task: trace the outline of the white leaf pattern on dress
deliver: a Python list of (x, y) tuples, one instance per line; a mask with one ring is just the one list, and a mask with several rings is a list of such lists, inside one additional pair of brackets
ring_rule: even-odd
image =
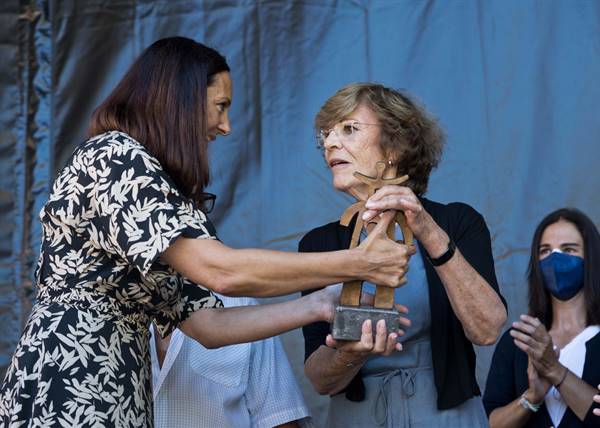
[(36, 275), (38, 297), (0, 389), (0, 426), (12, 427), (29, 426), (101, 427), (106, 426), (153, 426), (152, 414), (148, 326), (153, 318), (161, 334), (167, 334), (194, 311), (223, 305), (210, 291), (182, 277), (159, 260), (159, 256), (178, 237), (214, 239), (214, 229), (205, 215), (193, 202), (182, 195), (154, 157), (141, 144), (122, 132), (113, 131), (95, 137), (80, 145), (55, 181), (50, 198), (40, 213), (43, 235)]

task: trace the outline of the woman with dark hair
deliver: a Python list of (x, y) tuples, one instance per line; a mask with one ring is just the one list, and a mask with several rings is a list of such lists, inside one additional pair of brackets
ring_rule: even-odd
[[(441, 204), (424, 198), (430, 173), (440, 161), (444, 133), (424, 109), (400, 92), (377, 84), (359, 83), (344, 87), (326, 101), (316, 117), (317, 138), (333, 176), (333, 186), (359, 200), (366, 201), (365, 225), (385, 210), (402, 210), (417, 242), (415, 256), (410, 258), (406, 285), (396, 289), (395, 300), (410, 308), (411, 322), (400, 344), (394, 332), (387, 334), (384, 320), (377, 321), (374, 338), (370, 321), (363, 323), (361, 341), (343, 342), (332, 339), (327, 321), (304, 326), (305, 346), (305, 372), (318, 393), (331, 395), (328, 426), (360, 427), (371, 426), (486, 426), (487, 422), (475, 376), (475, 356), (472, 344), (487, 345), (494, 343), (506, 318), (506, 312), (495, 275), (490, 236), (483, 217), (468, 205), (461, 203)], [(334, 222), (312, 230), (300, 242), (299, 251), (308, 252), (349, 248), (351, 229)], [(356, 171), (372, 176), (376, 175), (376, 163), (386, 162), (385, 179), (409, 174), (406, 186), (386, 185), (367, 200), (369, 188), (352, 174)], [(367, 239), (372, 232), (363, 229), (361, 239)], [(396, 238), (400, 238), (401, 230), (396, 228)]]
[[(336, 289), (328, 288), (318, 296), (269, 305), (224, 309), (210, 289), (226, 295), (272, 296), (360, 278), (397, 286), (402, 278), (408, 249), (386, 238), (384, 224), (375, 236), (356, 250), (304, 255), (254, 249), (234, 250), (219, 242), (205, 211), (211, 200), (203, 191), (209, 179), (207, 142), (230, 132), (228, 109), (233, 95), (227, 62), (218, 52), (190, 39), (177, 37), (159, 40), (143, 52), (110, 95), (95, 111), (90, 126), (90, 139), (78, 146), (55, 182), (49, 199), (40, 214), (43, 236), (37, 273), (38, 297), (0, 390), (0, 426), (153, 426), (148, 326), (153, 320), (162, 336), (166, 336), (176, 327), (209, 348), (260, 339), (312, 322), (332, 318)], [(381, 223), (389, 222), (394, 215), (386, 215)]]
[(485, 391), (484, 404), (492, 427), (600, 427), (600, 420), (594, 416), (593, 404), (594, 386), (600, 383), (600, 283), (600, 234), (592, 221), (577, 209), (563, 208), (548, 214), (537, 227), (532, 241), (528, 272), (529, 294), (529, 313), (521, 316), (501, 338), (494, 353)]

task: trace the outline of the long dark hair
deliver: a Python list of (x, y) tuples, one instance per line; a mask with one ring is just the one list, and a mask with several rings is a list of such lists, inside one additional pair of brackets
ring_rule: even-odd
[(231, 71), (225, 58), (215, 50), (191, 39), (182, 37), (171, 37), (156, 41), (140, 55), (104, 102), (93, 113), (88, 132), (89, 137), (113, 130), (119, 130), (125, 132), (145, 146), (151, 154), (155, 156), (183, 194), (201, 202), (203, 189), (209, 183), (210, 177), (207, 155), (207, 122), (206, 105), (207, 87), (211, 85), (216, 74)]
[(582, 212), (573, 208), (562, 208), (551, 213), (545, 217), (537, 227), (532, 240), (531, 251), (528, 269), (529, 297), (529, 311), (531, 315), (537, 317), (549, 330), (552, 323), (553, 316), (551, 300), (549, 291), (544, 287), (542, 275), (539, 265), (539, 250), (542, 234), (548, 226), (562, 220), (570, 222), (577, 228), (583, 239), (584, 251), (584, 293), (586, 309), (586, 325), (595, 325), (600, 324), (600, 235), (594, 223)]

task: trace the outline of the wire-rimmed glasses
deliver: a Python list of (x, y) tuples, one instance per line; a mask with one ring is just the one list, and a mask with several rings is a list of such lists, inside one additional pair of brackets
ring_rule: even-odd
[(355, 120), (345, 120), (336, 124), (333, 128), (327, 129), (320, 129), (317, 134), (316, 139), (318, 148), (324, 149), (326, 140), (333, 131), (340, 140), (350, 142), (354, 141), (359, 138), (362, 131), (369, 126), (381, 126), (381, 124), (360, 122)]

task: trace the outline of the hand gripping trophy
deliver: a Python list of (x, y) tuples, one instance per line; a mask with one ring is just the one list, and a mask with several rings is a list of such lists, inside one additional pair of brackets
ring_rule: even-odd
[[(361, 305), (362, 281), (350, 281), (343, 284), (340, 300), (340, 304), (336, 309), (333, 322), (332, 333), (333, 338), (337, 340), (348, 340), (353, 341), (360, 340), (362, 324), (367, 319), (373, 320), (373, 327), (375, 335), (376, 320), (385, 319), (387, 334), (398, 330), (400, 313), (394, 308), (394, 288), (385, 286), (376, 285), (375, 297), (373, 306)], [(368, 198), (383, 186), (390, 184), (400, 184), (408, 180), (408, 174), (401, 177), (387, 179), (383, 178), (386, 167), (386, 163), (381, 161), (376, 164), (377, 177), (371, 177), (358, 172), (354, 172), (354, 177), (363, 182), (369, 187)], [(353, 217), (357, 218), (354, 226), (349, 249), (357, 246), (363, 223), (362, 216), (365, 211), (365, 201), (359, 201), (347, 208), (340, 219), (340, 224), (348, 227)], [(407, 225), (405, 216), (402, 212), (398, 212), (395, 219), (388, 228), (387, 234), (390, 239), (395, 239), (395, 224), (399, 225), (402, 231), (405, 245), (413, 245), (413, 234)]]

